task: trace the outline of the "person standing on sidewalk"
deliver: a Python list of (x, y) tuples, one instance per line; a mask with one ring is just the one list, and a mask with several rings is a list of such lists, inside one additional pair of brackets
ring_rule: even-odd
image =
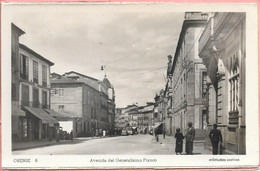
[(59, 142), (60, 136), (60, 131), (58, 125), (56, 128), (56, 142)]
[(192, 124), (190, 121), (188, 124), (188, 128), (189, 127), (186, 136), (185, 134), (186, 142), (186, 147), (185, 145), (186, 149), (185, 147), (186, 154), (191, 155), (193, 152), (193, 143), (195, 136), (195, 130), (192, 126)]
[(180, 155), (182, 153), (183, 149), (183, 141), (184, 137), (182, 133), (180, 132), (180, 128), (178, 128), (177, 127), (175, 136), (176, 140), (176, 144), (175, 151), (177, 155)]
[(157, 143), (159, 140), (159, 129), (157, 127), (155, 130), (154, 128), (154, 133), (156, 141)]
[(222, 135), (220, 130), (218, 129), (217, 128), (217, 124), (213, 124), (213, 128), (210, 132), (209, 137), (211, 139), (212, 147), (212, 151), (213, 155), (217, 155), (218, 153), (218, 148), (219, 142), (220, 140), (222, 145)]
[(70, 135), (70, 139), (73, 140), (73, 130), (71, 130)]
[(99, 130), (99, 136), (101, 139), (102, 135), (103, 132), (101, 128)]

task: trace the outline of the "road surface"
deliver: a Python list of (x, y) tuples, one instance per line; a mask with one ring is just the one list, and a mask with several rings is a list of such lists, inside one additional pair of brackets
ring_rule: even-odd
[(13, 154), (32, 155), (91, 155), (111, 154), (119, 155), (117, 154), (124, 155), (156, 155), (161, 154), (166, 155), (171, 154), (175, 154), (174, 149), (174, 142), (173, 137), (167, 137), (165, 140), (160, 137), (160, 141), (156, 142), (153, 136), (149, 135), (131, 135), (127, 136), (110, 137), (100, 138), (83, 138), (79, 140), (74, 140), (68, 143), (42, 147), (32, 149), (13, 151)]

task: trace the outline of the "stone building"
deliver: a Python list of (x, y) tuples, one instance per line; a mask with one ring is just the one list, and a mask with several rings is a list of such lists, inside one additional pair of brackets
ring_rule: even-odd
[[(212, 125), (216, 123), (223, 134), (224, 145), (226, 149), (225, 152), (239, 154), (246, 154), (245, 140), (246, 128), (245, 116), (246, 118), (245, 109), (245, 70), (246, 50), (245, 37), (246, 13), (212, 13), (202, 35), (199, 40), (199, 55), (203, 62), (206, 66), (209, 79), (207, 82), (207, 115), (208, 131), (212, 129)], [(210, 146), (209, 138), (206, 145)]]
[(206, 91), (205, 82), (207, 76), (206, 69), (199, 56), (198, 48), (199, 44), (198, 40), (204, 29), (207, 22), (207, 14), (198, 12), (186, 12), (184, 19), (173, 61), (171, 56), (168, 56), (167, 82), (165, 90), (165, 96), (167, 107), (167, 117), (165, 117), (166, 128), (170, 134), (174, 134), (176, 129), (176, 128), (180, 128), (182, 132), (186, 131), (188, 122), (192, 122), (194, 127), (196, 130), (196, 138), (200, 139), (204, 139), (204, 133), (203, 129), (205, 129), (206, 120), (205, 91)]
[(137, 128), (138, 127), (138, 123), (139, 111), (142, 107), (137, 107), (139, 108), (134, 108), (130, 110), (128, 115), (129, 121), (129, 126), (132, 127)]
[(154, 124), (154, 112), (153, 114), (154, 108), (154, 103), (147, 103), (147, 105), (145, 106), (141, 106), (143, 107), (138, 110), (137, 120), (137, 124), (138, 130), (141, 130), (141, 133), (145, 134), (149, 133), (149, 132), (152, 128), (152, 127)]
[[(18, 131), (12, 131), (12, 136), (14, 141), (29, 141), (45, 139), (49, 138), (50, 140), (54, 137), (56, 130), (58, 126), (58, 120), (50, 116), (46, 111), (46, 110), (50, 109), (50, 66), (55, 64), (42, 56), (26, 46), (22, 44), (19, 44), (19, 53), (18, 60), (16, 64), (17, 71), (18, 75), (18, 94), (15, 96), (18, 97), (18, 104), (24, 112), (22, 116), (12, 121), (13, 128), (17, 127)], [(12, 91), (14, 92), (14, 88)]]
[(108, 115), (109, 129), (114, 129), (115, 125), (115, 105), (116, 107), (115, 102), (115, 92), (113, 87), (109, 80), (105, 77), (102, 82), (107, 88), (108, 96)]
[(21, 123), (20, 123), (23, 117), (25, 117), (25, 112), (21, 110), (21, 106), (19, 103), (19, 82), (20, 74), (19, 70), (20, 66), (19, 44), (19, 37), (24, 34), (26, 33), (14, 24), (12, 22), (11, 27), (11, 67), (12, 71), (11, 74), (11, 79), (12, 83), (11, 86), (12, 92), (11, 96), (12, 104), (12, 140), (15, 141), (21, 140), (23, 138), (21, 130)]
[(159, 92), (159, 96), (157, 93), (154, 99), (155, 100), (154, 107), (154, 120), (155, 124), (157, 122), (163, 122), (163, 121), (165, 117), (164, 114), (165, 116), (165, 110), (166, 112), (165, 108), (166, 108), (164, 96), (164, 90), (162, 90)]
[[(111, 85), (107, 78), (103, 81), (72, 71), (64, 74), (60, 78), (56, 73), (51, 81), (52, 93), (51, 95), (52, 105), (51, 108), (55, 111), (68, 113), (74, 118), (73, 129), (73, 134), (76, 136), (86, 136), (95, 135), (98, 129), (109, 130), (113, 129), (114, 117), (115, 106), (114, 99), (114, 91)], [(110, 92), (111, 93), (110, 98), (107, 90), (112, 89)], [(109, 82), (110, 87), (107, 86)], [(110, 105), (110, 111), (108, 110)]]
[(130, 118), (129, 114), (135, 110), (139, 109), (138, 108), (138, 106), (134, 104), (132, 105), (127, 105), (127, 107), (123, 108), (117, 108), (116, 117), (117, 118), (116, 123), (116, 127), (119, 128), (124, 128), (128, 126), (130, 126)]
[(115, 108), (115, 126), (116, 128), (120, 128), (125, 127), (122, 125), (125, 123), (121, 121), (122, 119), (121, 120), (122, 116), (121, 118), (122, 112), (122, 108)]

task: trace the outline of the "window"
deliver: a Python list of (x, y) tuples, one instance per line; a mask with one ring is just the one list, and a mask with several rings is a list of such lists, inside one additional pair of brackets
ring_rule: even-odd
[(33, 82), (38, 84), (38, 62), (34, 61), (33, 62)]
[(206, 98), (207, 88), (207, 72), (203, 71), (202, 74), (202, 98)]
[(21, 96), (22, 94), (21, 101), (21, 105), (25, 106), (29, 106), (29, 86), (23, 85), (22, 84), (22, 89)]
[(28, 57), (25, 56), (21, 54), (20, 57), (21, 58), (20, 63), (20, 77), (23, 79), (28, 80), (28, 75), (29, 71), (28, 73), (29, 70)]
[(63, 112), (64, 114), (64, 105), (59, 105), (59, 112)]
[(16, 58), (15, 54), (16, 53), (12, 51), (11, 56), (12, 69), (13, 68), (15, 68), (16, 60), (15, 56)]
[(58, 95), (60, 96), (64, 96), (64, 89), (58, 89)]
[(238, 93), (239, 83), (239, 79), (238, 66), (234, 66), (236, 67), (232, 70), (232, 76), (229, 81), (230, 81), (230, 111), (237, 111), (238, 109)]
[(47, 67), (44, 65), (42, 65), (42, 85), (46, 87), (47, 87)]
[(47, 109), (47, 92), (46, 91), (42, 91), (42, 108)]
[(229, 123), (232, 124), (238, 124), (238, 119), (239, 111), (238, 113), (239, 99), (239, 73), (238, 56), (238, 52), (231, 57), (231, 69), (229, 81), (229, 118)]
[(207, 110), (202, 110), (202, 129), (206, 129), (207, 127), (207, 122), (208, 124), (207, 117), (208, 119), (207, 114)]
[(33, 90), (33, 107), (38, 108), (39, 106), (39, 90), (35, 88)]

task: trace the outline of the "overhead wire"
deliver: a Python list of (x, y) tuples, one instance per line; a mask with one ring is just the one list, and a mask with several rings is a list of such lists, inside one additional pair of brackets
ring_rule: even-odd
[(143, 74), (152, 73), (153, 73), (161, 71), (166, 69), (167, 67), (166, 65), (165, 67), (161, 67), (154, 70), (147, 71), (138, 73), (133, 75), (129, 77), (121, 78), (123, 79), (118, 79), (114, 81), (113, 82), (113, 83), (117, 83), (121, 81), (124, 81), (130, 79), (140, 78), (146, 76)]

